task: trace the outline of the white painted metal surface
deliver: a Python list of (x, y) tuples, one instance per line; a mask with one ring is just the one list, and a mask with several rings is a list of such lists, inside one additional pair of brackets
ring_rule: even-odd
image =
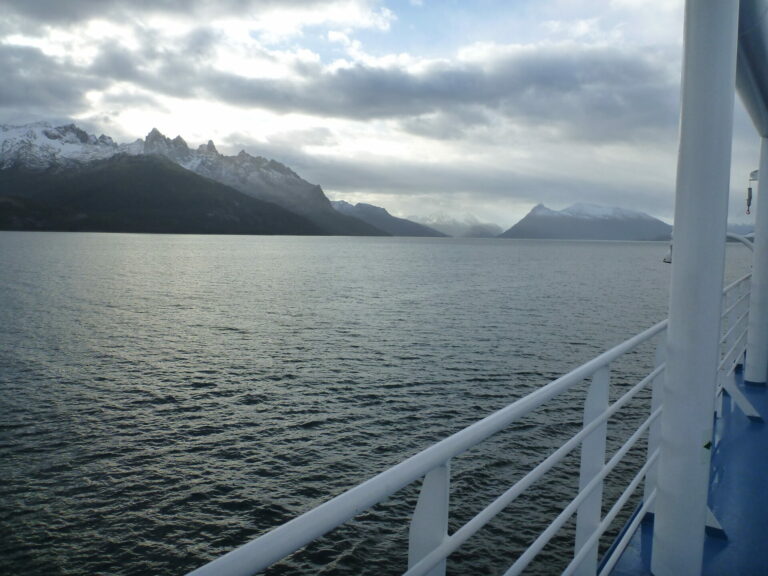
[[(746, 381), (765, 384), (768, 380), (768, 324), (765, 320), (768, 316), (768, 183), (764, 187), (761, 180), (758, 184), (757, 202), (755, 221), (754, 251), (753, 262), (753, 294), (751, 298), (751, 311), (748, 336), (747, 357), (744, 377)], [(760, 173), (768, 176), (768, 138), (762, 137), (761, 144)]]
[[(409, 530), (409, 544), (408, 567), (411, 568), (446, 540), (448, 536), (450, 471), (450, 464), (446, 463), (428, 472), (424, 479), (418, 501)], [(428, 572), (428, 576), (444, 576), (446, 569), (444, 559)]]
[(686, 0), (682, 102), (675, 215), (674, 253), (671, 276), (667, 371), (661, 427), (660, 455), (657, 472), (656, 512), (653, 544), (652, 571), (657, 576), (700, 576), (702, 567), (710, 457), (708, 446), (711, 439), (719, 354), (720, 320), (730, 168), (737, 51), (738, 1)]
[(741, 0), (739, 8), (739, 37), (737, 71), (737, 87), (741, 98), (748, 112), (759, 135), (763, 137), (768, 137), (768, 0)]
[[(644, 490), (644, 501), (649, 507), (648, 511), (654, 512), (653, 503), (655, 501), (657, 470), (657, 459), (649, 468), (646, 478)], [(653, 413), (662, 406), (663, 400), (663, 392), (665, 384), (666, 371), (661, 371), (653, 380), (652, 388), (651, 411)], [(647, 448), (647, 458), (649, 461), (653, 454), (657, 453), (660, 442), (660, 421), (656, 420), (649, 429)], [(658, 342), (655, 353), (655, 367), (664, 366), (666, 363), (667, 348), (665, 339)]]
[[(582, 441), (579, 490), (584, 490), (598, 476), (605, 465), (607, 422), (604, 422)], [(574, 555), (578, 554), (598, 527), (601, 519), (603, 491), (602, 481), (600, 481), (578, 510), (577, 518)], [(585, 403), (583, 423), (585, 427), (598, 418), (608, 409), (610, 377), (608, 367), (603, 367), (593, 377)], [(597, 564), (598, 556), (598, 547), (596, 541), (584, 554), (584, 560), (575, 572), (579, 576), (594, 576), (594, 568)]]

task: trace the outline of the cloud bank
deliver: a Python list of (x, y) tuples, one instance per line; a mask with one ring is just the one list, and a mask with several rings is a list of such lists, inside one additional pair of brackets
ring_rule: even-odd
[[(188, 140), (214, 138), (225, 147), (240, 147), (285, 161), (334, 195), (382, 203), (400, 215), (426, 212), (437, 203), (456, 216), (473, 213), (508, 226), (539, 200), (561, 207), (571, 202), (599, 202), (641, 209), (669, 219), (672, 213), (680, 67), (680, 38), (663, 26), (629, 35), (630, 25), (652, 21), (632, 2), (615, 2), (596, 8), (586, 2), (542, 2), (523, 11), (498, 2), (497, 13), (520, 38), (498, 41), (498, 24), (480, 13), (455, 37), (429, 23), (450, 17), (451, 6), (426, 2), (394, 3), (372, 0), (316, 1), (212, 0), (71, 0), (7, 0), (0, 33), (0, 122), (67, 117), (125, 139), (141, 136), (156, 125), (165, 132), (181, 132)], [(734, 181), (757, 160), (750, 127), (739, 110), (736, 136)], [(391, 45), (416, 45), (427, 35), (434, 39), (429, 54), (392, 51)], [(681, 14), (660, 3), (658, 14), (674, 31)]]

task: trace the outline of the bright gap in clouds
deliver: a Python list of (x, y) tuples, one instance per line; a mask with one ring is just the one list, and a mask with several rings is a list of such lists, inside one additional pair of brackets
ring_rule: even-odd
[[(280, 160), (336, 198), (380, 204), (401, 217), (439, 212), (462, 219), (467, 213), (509, 227), (539, 201), (558, 209), (579, 201), (618, 205), (670, 219), (673, 207), (682, 24), (682, 2), (618, 0), (598, 3), (586, 0), (444, 2), (404, 0), (260, 0), (191, 1), (184, 3), (117, 0), (97, 4), (76, 0), (65, 7), (56, 0), (10, 0), (0, 27), (0, 68), (7, 85), (0, 101), (0, 116), (6, 123), (48, 117), (77, 119), (90, 129), (126, 141), (145, 136), (154, 126), (170, 137), (179, 134), (193, 147), (212, 139), (223, 153), (237, 153), (240, 149)], [(742, 110), (737, 107), (731, 211), (733, 219), (742, 220), (743, 175), (755, 167), (758, 146)]]

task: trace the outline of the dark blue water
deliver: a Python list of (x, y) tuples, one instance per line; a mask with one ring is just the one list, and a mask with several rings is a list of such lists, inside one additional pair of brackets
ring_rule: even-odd
[[(28, 233), (0, 233), (0, 574), (181, 574), (245, 542), (520, 397), (666, 316), (669, 267), (662, 264), (665, 244), (435, 239), (380, 239)], [(534, 465), (581, 422), (580, 390), (518, 424), (453, 463), (451, 525), (454, 530)], [(277, 574), (393, 574), (406, 569), (408, 521), (418, 492), (411, 487), (269, 572)], [(492, 573), (502, 571), (574, 494), (573, 458), (450, 559), (449, 574)], [(649, 347), (615, 368), (613, 396), (651, 365)], [(532, 573), (555, 573), (571, 543), (568, 529), (532, 567)], [(742, 246), (728, 249), (729, 278), (746, 271), (749, 254)], [(614, 428), (646, 414), (642, 400)]]

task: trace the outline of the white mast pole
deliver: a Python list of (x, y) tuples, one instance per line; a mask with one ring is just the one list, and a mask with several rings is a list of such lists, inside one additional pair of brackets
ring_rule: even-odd
[(765, 321), (768, 316), (768, 138), (762, 137), (761, 144), (760, 176), (764, 176), (766, 185), (762, 186), (763, 180), (758, 180), (758, 190), (755, 223), (752, 287), (750, 297), (750, 309), (747, 344), (747, 352), (744, 376), (746, 381), (757, 384), (765, 384), (768, 379), (768, 325)]
[(670, 296), (667, 366), (657, 483), (652, 569), (655, 576), (701, 576), (710, 460), (708, 444), (711, 440), (719, 353), (720, 323), (730, 171), (737, 46), (738, 0), (686, 0), (680, 131)]

